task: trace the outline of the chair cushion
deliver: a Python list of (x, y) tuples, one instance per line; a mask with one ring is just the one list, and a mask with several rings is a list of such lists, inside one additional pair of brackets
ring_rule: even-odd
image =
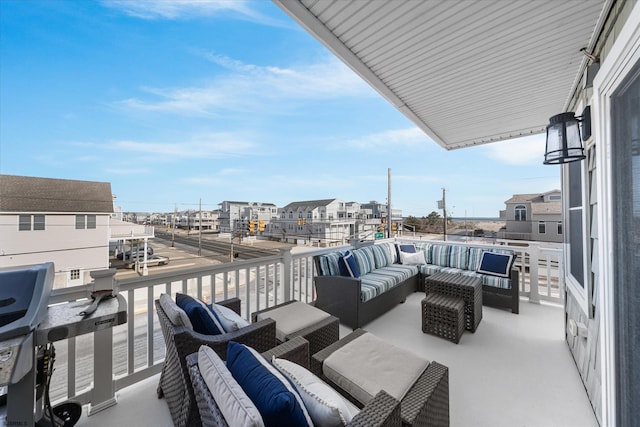
[(240, 426), (263, 427), (264, 423), (260, 414), (257, 408), (235, 380), (218, 355), (210, 348), (203, 345), (198, 352), (198, 368), (207, 386), (226, 421), (231, 426)]
[(315, 427), (333, 427), (343, 426), (349, 423), (354, 416), (359, 412), (359, 409), (314, 374), (303, 367), (285, 359), (274, 358), (272, 362), (275, 367), (292, 382), (301, 396)]
[(248, 321), (231, 309), (222, 305), (216, 304), (212, 304), (207, 306), (215, 312), (217, 318), (223, 327), (225, 332), (233, 332), (250, 325)]
[(256, 406), (261, 415), (266, 427), (295, 426), (313, 426), (312, 422), (300, 396), (294, 388), (284, 376), (263, 357), (253, 349), (242, 344), (230, 341), (227, 347), (227, 367), (235, 379)]
[(218, 318), (214, 311), (203, 302), (186, 294), (176, 293), (176, 304), (185, 311), (189, 318), (193, 326), (193, 330), (196, 332), (208, 335), (216, 335), (224, 333), (224, 329)]
[(515, 259), (514, 255), (495, 253), (487, 251), (483, 252), (479, 267), (477, 272), (484, 274), (505, 278), (509, 278), (511, 269)]
[(325, 376), (363, 404), (367, 404), (380, 390), (384, 390), (393, 397), (400, 401), (428, 366), (429, 361), (413, 353), (392, 345), (370, 333), (366, 333), (333, 352), (323, 363), (322, 369)]
[(273, 319), (276, 323), (276, 337), (280, 342), (284, 342), (288, 336), (293, 336), (296, 332), (313, 325), (331, 316), (324, 311), (303, 302), (297, 301), (276, 308), (260, 312), (257, 316), (257, 320), (263, 320), (267, 318)]
[(188, 316), (185, 311), (178, 306), (173, 300), (170, 295), (166, 294), (161, 294), (159, 300), (160, 305), (171, 322), (175, 326), (184, 326), (189, 329), (193, 331), (193, 326)]

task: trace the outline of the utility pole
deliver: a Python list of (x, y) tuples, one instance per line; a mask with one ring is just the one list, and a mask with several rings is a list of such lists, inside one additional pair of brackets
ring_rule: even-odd
[(392, 226), (391, 221), (392, 217), (391, 210), (391, 168), (388, 168), (388, 185), (387, 208), (387, 235), (390, 239), (392, 236)]
[(443, 234), (444, 238), (443, 239), (445, 242), (447, 239), (447, 221), (446, 204), (445, 189), (443, 186), (442, 191), (443, 212)]
[(177, 212), (177, 206), (178, 205), (174, 204), (174, 210), (173, 221), (172, 230), (171, 243), (171, 247), (174, 247), (175, 235), (176, 220)]
[(199, 222), (198, 249), (198, 256), (201, 256), (201, 252), (202, 234), (202, 210), (201, 197), (199, 200)]

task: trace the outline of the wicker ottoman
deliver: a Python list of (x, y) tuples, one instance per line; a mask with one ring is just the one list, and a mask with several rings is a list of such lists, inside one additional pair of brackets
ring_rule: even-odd
[(473, 277), (455, 273), (439, 272), (427, 277), (424, 282), (426, 295), (433, 292), (452, 297), (461, 298), (465, 301), (465, 329), (471, 332), (475, 332), (482, 318), (483, 314), (482, 309), (483, 299), (481, 279), (478, 277)]
[[(339, 339), (339, 319), (311, 305), (294, 300), (252, 313), (251, 317), (253, 322), (270, 318), (276, 321), (276, 337), (278, 344), (283, 343), (299, 335), (309, 341), (309, 355), (315, 354)], [(321, 367), (312, 362), (309, 369), (318, 375)]]
[(442, 337), (457, 344), (465, 328), (464, 308), (465, 308), (464, 300), (460, 298), (452, 297), (436, 293), (429, 293), (422, 301), (422, 332)]

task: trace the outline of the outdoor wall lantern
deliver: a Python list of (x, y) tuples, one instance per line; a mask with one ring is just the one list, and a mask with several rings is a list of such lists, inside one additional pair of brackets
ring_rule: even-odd
[[(583, 110), (582, 116), (578, 117), (572, 112), (561, 113), (550, 118), (547, 128), (546, 148), (544, 164), (559, 164), (582, 160), (586, 157), (584, 152), (584, 148), (582, 142), (588, 139), (591, 135), (590, 105)], [(581, 135), (579, 123), (582, 123), (582, 137)]]

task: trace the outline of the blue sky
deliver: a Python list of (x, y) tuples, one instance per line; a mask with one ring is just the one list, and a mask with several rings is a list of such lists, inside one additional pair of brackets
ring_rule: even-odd
[(273, 203), (280, 207), (295, 201), (336, 198), (346, 201), (387, 201), (387, 170), (392, 172), (392, 206), (407, 215), (425, 216), (436, 209), (444, 186), (450, 215), (496, 217), (511, 194), (546, 192), (560, 187), (560, 168), (543, 166), (544, 135), (447, 152), (431, 140), (270, 1), (196, 1), (140, 0), (136, 1), (4, 0), (0, 2), (0, 174), (110, 182), (118, 203), (126, 211), (163, 212), (197, 207), (200, 199), (204, 209), (216, 209), (223, 200)]

